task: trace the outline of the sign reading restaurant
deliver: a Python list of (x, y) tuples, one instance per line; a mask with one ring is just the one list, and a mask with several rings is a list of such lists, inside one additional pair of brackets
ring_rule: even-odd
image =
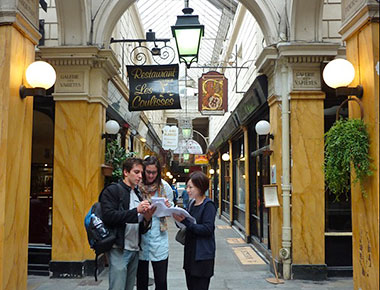
[(129, 110), (133, 111), (154, 110), (181, 109), (179, 95), (178, 76), (179, 68), (177, 64), (173, 65), (156, 65), (134, 66), (127, 66), (129, 81), (130, 92), (129, 103)]

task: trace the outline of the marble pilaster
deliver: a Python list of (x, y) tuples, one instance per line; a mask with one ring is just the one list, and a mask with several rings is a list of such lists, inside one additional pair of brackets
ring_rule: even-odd
[(324, 157), (324, 114), (323, 110), (324, 106), (323, 101), (325, 97), (325, 93), (318, 91), (294, 91), (290, 94), (291, 98), (290, 106), (291, 114), (291, 141), (292, 163), (291, 169), (292, 183), (292, 260), (293, 264), (325, 264), (325, 239), (324, 235), (325, 229), (325, 197), (324, 174), (322, 169)]
[[(379, 160), (379, 107), (379, 71), (376, 71), (376, 64), (379, 65), (379, 13), (378, 4), (371, 0), (360, 1), (356, 4), (360, 9), (350, 11), (350, 1), (344, 0), (342, 8), (346, 7), (346, 11), (341, 32), (346, 43), (347, 59), (355, 66), (356, 76), (350, 86), (362, 85), (364, 92), (362, 100), (364, 111), (364, 121), (367, 125), (370, 138), (370, 155), (374, 164), (373, 175), (365, 182), (364, 187), (367, 193), (367, 198), (363, 198), (359, 184), (351, 184), (353, 259), (353, 267), (354, 289), (379, 289), (379, 170), (380, 165)], [(349, 112), (350, 118), (360, 118), (360, 112), (358, 106), (352, 102), (349, 106)]]
[[(101, 165), (104, 161), (105, 140), (101, 138), (105, 126), (108, 88), (108, 81), (117, 73), (118, 63), (112, 52), (108, 50), (101, 50), (95, 47), (58, 47), (56, 48), (44, 48), (38, 53), (38, 57), (51, 63), (57, 71), (57, 81), (55, 87), (54, 100), (56, 101), (55, 124), (54, 159), (53, 225), (52, 240), (52, 256), (51, 269), (54, 277), (58, 277), (62, 274), (58, 269), (62, 269), (69, 262), (81, 263), (94, 257), (93, 251), (89, 247), (83, 221), (85, 215), (92, 205), (98, 198), (100, 192), (104, 185), (104, 180), (101, 174)], [(83, 274), (67, 271), (71, 276), (79, 276)], [(56, 267), (60, 262), (63, 267)]]
[(30, 188), (32, 132), (33, 114), (33, 97), (21, 99), (19, 95), (19, 86), (25, 83), (25, 71), (28, 65), (34, 61), (34, 48), (35, 44), (32, 40), (37, 35), (31, 36), (27, 30), (23, 30), (15, 24), (0, 25), (0, 149), (0, 272), (0, 290), (27, 289), (28, 232), (29, 228), (29, 202)]

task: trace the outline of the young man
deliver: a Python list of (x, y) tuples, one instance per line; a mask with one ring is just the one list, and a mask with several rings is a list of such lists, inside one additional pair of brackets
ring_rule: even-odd
[(115, 230), (116, 234), (116, 240), (114, 246), (107, 254), (110, 266), (109, 273), (109, 290), (133, 290), (135, 281), (139, 257), (138, 256), (140, 247), (139, 245), (141, 235), (149, 230), (154, 209), (150, 209), (150, 205), (147, 200), (143, 200), (137, 187), (142, 178), (143, 166), (142, 160), (138, 158), (128, 158), (123, 165), (123, 173), (124, 179), (117, 184), (113, 184), (109, 186), (104, 190), (100, 199), (102, 207), (103, 220), (108, 227)]

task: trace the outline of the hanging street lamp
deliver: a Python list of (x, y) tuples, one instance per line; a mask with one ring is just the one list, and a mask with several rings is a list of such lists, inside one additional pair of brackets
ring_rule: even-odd
[(192, 15), (194, 10), (191, 8), (189, 8), (189, 1), (185, 1), (185, 8), (181, 11), (183, 11), (184, 15), (178, 15), (177, 20), (175, 26), (171, 26), (173, 37), (175, 38), (179, 59), (180, 62), (184, 62), (189, 69), (191, 64), (198, 61), (198, 56), (201, 38), (204, 36), (204, 25), (201, 25), (198, 18), (198, 15)]

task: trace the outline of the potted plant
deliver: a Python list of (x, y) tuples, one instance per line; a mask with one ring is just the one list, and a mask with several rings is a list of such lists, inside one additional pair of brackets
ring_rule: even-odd
[(351, 169), (354, 169), (355, 173), (353, 183), (360, 182), (361, 190), (364, 197), (366, 197), (366, 192), (364, 188), (364, 182), (367, 177), (373, 175), (372, 171), (373, 167), (369, 153), (369, 136), (366, 125), (362, 119), (350, 119), (346, 120), (337, 120), (326, 134), (325, 149), (325, 155), (324, 168), (326, 184), (331, 193), (335, 195), (337, 202), (342, 194), (347, 194), (351, 186)]
[(125, 160), (130, 157), (135, 156), (134, 152), (127, 153), (125, 149), (121, 146), (119, 144), (117, 140), (112, 140), (107, 142), (106, 146), (105, 157), (105, 164), (102, 164), (102, 172), (104, 176), (111, 177), (111, 182), (119, 180), (122, 176), (122, 165)]

